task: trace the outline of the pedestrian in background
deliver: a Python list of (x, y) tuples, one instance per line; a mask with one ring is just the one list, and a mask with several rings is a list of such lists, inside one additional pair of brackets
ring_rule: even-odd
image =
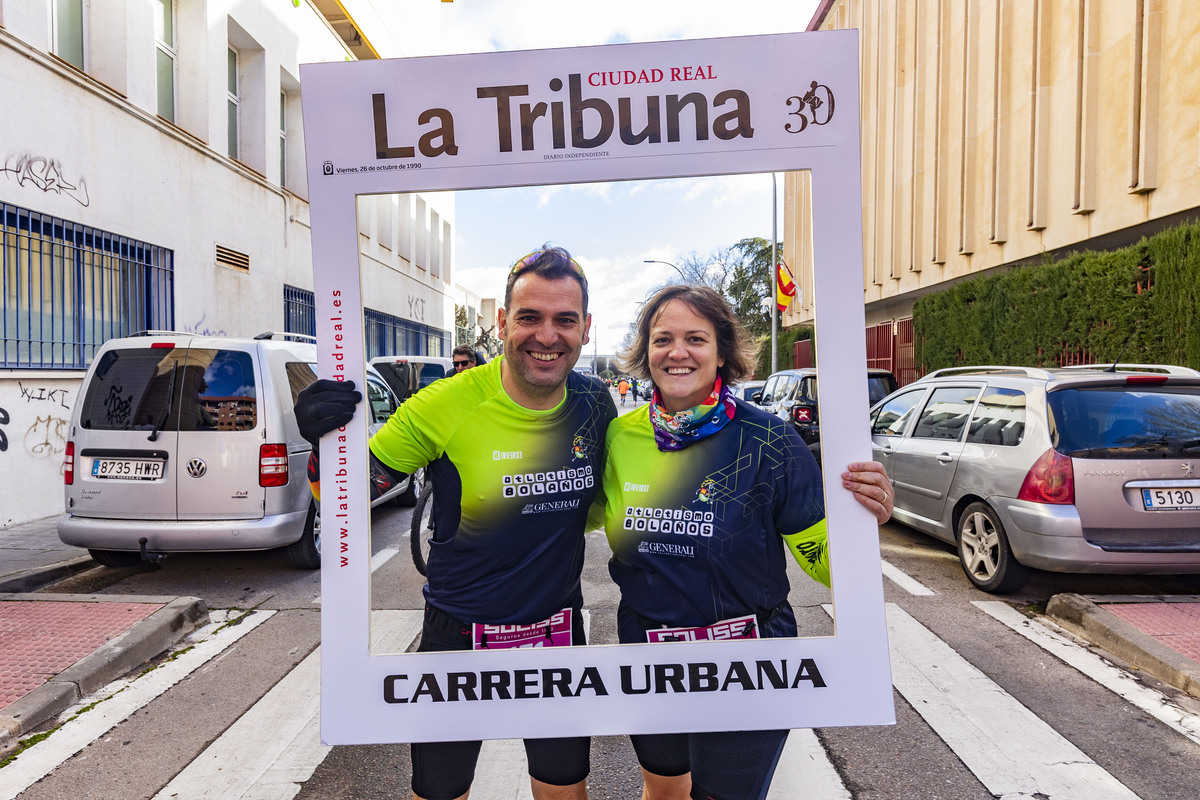
[(622, 378), (618, 385), (618, 391), (621, 401), (621, 406), (625, 405), (626, 396), (630, 389), (630, 385), (626, 379)]
[(452, 352), (452, 362), (455, 373), (461, 372), (474, 367), (479, 363), (478, 355), (471, 346), (463, 344), (454, 348)]

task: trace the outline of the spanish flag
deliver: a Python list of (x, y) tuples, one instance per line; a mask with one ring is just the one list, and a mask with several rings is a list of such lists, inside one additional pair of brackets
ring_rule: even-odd
[(776, 285), (777, 291), (777, 309), (782, 313), (788, 308), (797, 291), (797, 288), (792, 276), (785, 263), (781, 260), (777, 267)]

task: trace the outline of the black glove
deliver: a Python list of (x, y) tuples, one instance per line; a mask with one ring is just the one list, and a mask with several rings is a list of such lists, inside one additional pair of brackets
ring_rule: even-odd
[(362, 394), (356, 390), (353, 381), (337, 381), (326, 379), (319, 379), (298, 393), (294, 411), (299, 431), (302, 437), (316, 447), (323, 435), (346, 424), (352, 419), (355, 408), (362, 400)]

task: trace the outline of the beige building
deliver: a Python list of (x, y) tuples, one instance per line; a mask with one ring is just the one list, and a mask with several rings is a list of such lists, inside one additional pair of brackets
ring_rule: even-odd
[[(1040, 262), (1047, 253), (1119, 247), (1200, 213), (1200, 66), (1200, 4), (1192, 0), (822, 0), (809, 30), (858, 29), (860, 40), (865, 304), (872, 364), (904, 368), (905, 331), (910, 345), (913, 301), (956, 280), (995, 269)], [(788, 175), (785, 192), (785, 258), (796, 274), (802, 299), (785, 314), (783, 326), (813, 321), (813, 304), (808, 181), (802, 173)]]

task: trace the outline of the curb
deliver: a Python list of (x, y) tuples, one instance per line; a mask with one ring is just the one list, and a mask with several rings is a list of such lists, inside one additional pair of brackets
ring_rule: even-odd
[(0, 750), (8, 749), (16, 740), (67, 709), (84, 697), (151, 660), (195, 630), (209, 623), (208, 609), (203, 600), (193, 597), (175, 597), (88, 595), (7, 594), (5, 600), (89, 602), (158, 603), (163, 607), (115, 637), (56, 676), (6, 707), (0, 715)]
[(1145, 672), (1195, 697), (1200, 698), (1200, 664), (1176, 652), (1134, 626), (1098, 606), (1091, 600), (1079, 594), (1067, 593), (1052, 596), (1045, 612), (1064, 628), (1103, 648), (1135, 668)]
[(33, 568), (5, 578), (0, 578), (0, 594), (34, 592), (62, 579), (81, 573), (97, 566), (91, 556), (84, 556), (42, 567)]

